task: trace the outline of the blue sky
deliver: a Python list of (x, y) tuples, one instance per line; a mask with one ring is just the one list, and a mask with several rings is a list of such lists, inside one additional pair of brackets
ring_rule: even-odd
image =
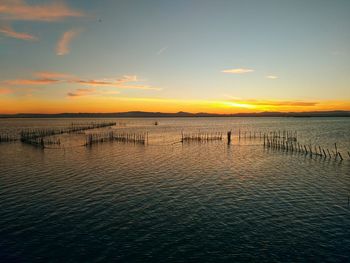
[[(62, 12), (51, 6), (54, 1), (1, 0), (1, 4), (11, 11), (0, 11), (0, 48), (0, 88), (13, 91), (0, 96), (0, 100), (18, 98), (24, 103), (24, 94), (39, 100), (62, 99), (62, 104), (71, 99), (67, 94), (76, 94), (80, 97), (92, 96), (96, 89), (99, 97), (121, 98), (151, 98), (177, 100), (181, 111), (181, 100), (235, 100), (239, 101), (262, 100), (295, 101), (350, 101), (350, 95), (350, 1), (343, 0), (329, 1), (322, 0), (294, 1), (279, 0), (213, 1), (90, 1), (79, 0), (58, 2), (65, 7)], [(72, 81), (61, 80), (53, 85), (15, 84), (11, 80), (37, 79), (36, 72), (54, 72), (63, 73), (83, 81), (120, 79), (124, 76), (137, 76), (136, 81), (131, 81), (130, 86), (139, 85), (151, 87), (155, 89), (122, 88), (114, 87), (116, 92), (108, 92), (113, 85), (102, 85), (102, 89), (96, 85), (85, 85)], [(57, 13), (57, 17), (23, 16), (22, 9), (31, 11), (33, 7), (43, 7), (44, 12)], [(72, 37), (66, 43), (68, 51), (58, 55), (57, 47), (65, 32), (72, 32)], [(26, 36), (20, 38), (9, 35), (8, 28), (15, 32), (26, 33), (36, 39), (30, 39)], [(239, 74), (222, 73), (223, 70), (247, 69), (252, 71)], [(66, 10), (72, 11), (74, 15), (65, 17)], [(20, 89), (36, 90), (25, 92)]]

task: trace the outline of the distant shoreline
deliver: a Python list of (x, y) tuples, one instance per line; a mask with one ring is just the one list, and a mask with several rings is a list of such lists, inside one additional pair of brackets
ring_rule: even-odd
[(15, 118), (162, 118), (205, 117), (294, 117), (298, 118), (319, 117), (350, 117), (350, 111), (325, 111), (303, 112), (271, 112), (249, 113), (224, 114), (206, 113), (195, 113), (181, 112), (173, 113), (151, 112), (133, 111), (128, 112), (110, 113), (69, 113), (47, 114), (28, 113), (10, 114), (0, 114), (0, 118), (8, 118), (6, 119)]

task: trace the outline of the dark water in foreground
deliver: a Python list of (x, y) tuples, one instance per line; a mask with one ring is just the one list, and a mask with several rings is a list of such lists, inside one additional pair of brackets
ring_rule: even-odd
[[(227, 146), (225, 142), (178, 144), (181, 130), (188, 131), (208, 130), (225, 131), (239, 128), (264, 130), (289, 129), (298, 131), (301, 142), (319, 144), (330, 149), (335, 141), (345, 157), (350, 148), (350, 118), (310, 118), (304, 119), (282, 118), (204, 118), (200, 119), (159, 119), (159, 126), (152, 125), (154, 120), (146, 119), (116, 120), (123, 123), (113, 129), (149, 131), (150, 145), (140, 145), (117, 143), (105, 143), (86, 148), (72, 142), (63, 149), (41, 149), (19, 143), (0, 144), (0, 262), (12, 262), (50, 261), (57, 262), (81, 261), (85, 262), (104, 261), (127, 262), (222, 262), (232, 261), (281, 262), (321, 261), (350, 262), (350, 208), (348, 202), (350, 194), (350, 160), (346, 157), (343, 162), (264, 149), (259, 141), (233, 139), (233, 145)], [(22, 127), (65, 126), (74, 120), (0, 120), (0, 129), (15, 132)]]

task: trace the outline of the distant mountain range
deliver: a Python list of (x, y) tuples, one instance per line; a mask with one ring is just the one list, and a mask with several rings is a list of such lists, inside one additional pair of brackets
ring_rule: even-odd
[(130, 112), (108, 113), (70, 113), (48, 114), (25, 113), (11, 114), (0, 114), (0, 118), (137, 118), (149, 118), (172, 117), (350, 117), (350, 111), (323, 111), (301, 112), (271, 112), (249, 113), (222, 114), (208, 113), (190, 113), (181, 111), (176, 113), (148, 112), (137, 111), (128, 111)]

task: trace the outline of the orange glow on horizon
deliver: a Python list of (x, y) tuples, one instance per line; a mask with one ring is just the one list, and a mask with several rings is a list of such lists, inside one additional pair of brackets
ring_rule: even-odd
[(45, 100), (32, 97), (26, 97), (16, 98), (6, 95), (7, 98), (0, 98), (1, 107), (0, 112), (2, 114), (29, 113), (76, 113), (80, 112), (93, 113), (123, 112), (130, 111), (165, 112), (177, 112), (182, 111), (194, 113), (200, 112), (226, 114), (235, 113), (247, 113), (271, 111), (272, 112), (292, 112), (315, 111), (350, 110), (350, 101), (315, 101), (311, 102), (301, 101), (254, 100), (182, 100), (154, 98), (140, 98), (91, 96), (75, 97), (64, 99), (47, 99)]

